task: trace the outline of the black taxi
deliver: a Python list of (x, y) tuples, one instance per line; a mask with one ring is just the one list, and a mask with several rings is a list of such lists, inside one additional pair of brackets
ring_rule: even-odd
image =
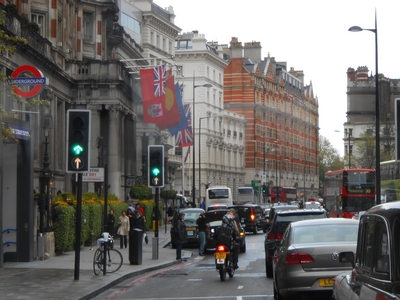
[(378, 205), (373, 207), (367, 211), (361, 216), (358, 234), (357, 247), (355, 258), (353, 252), (343, 252), (339, 253), (339, 260), (342, 262), (351, 263), (353, 268), (352, 272), (342, 273), (335, 277), (332, 300), (355, 300), (400, 299), (400, 201)]

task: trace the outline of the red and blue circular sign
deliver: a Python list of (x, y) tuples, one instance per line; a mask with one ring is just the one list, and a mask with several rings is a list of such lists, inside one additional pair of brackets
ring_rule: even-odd
[[(13, 91), (18, 95), (24, 98), (31, 98), (39, 94), (44, 84), (47, 84), (47, 78), (44, 78), (43, 73), (38, 69), (32, 66), (28, 65), (24, 65), (17, 68), (11, 75), (12, 79), (10, 81), (13, 86)], [(27, 91), (21, 90), (17, 85), (32, 85), (34, 86), (31, 90)], [(33, 78), (19, 78), (17, 77), (23, 73), (29, 73), (33, 75)]]

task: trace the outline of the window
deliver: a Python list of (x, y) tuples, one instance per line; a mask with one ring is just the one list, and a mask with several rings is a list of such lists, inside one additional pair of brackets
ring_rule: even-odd
[(39, 33), (41, 36), (45, 36), (45, 17), (44, 15), (32, 13), (31, 16), (31, 22), (33, 22), (39, 25)]
[(93, 13), (84, 12), (83, 15), (83, 39), (87, 41), (93, 41)]
[(121, 16), (121, 25), (135, 32), (140, 34), (141, 32), (141, 26), (140, 22), (128, 15), (124, 13), (122, 13)]
[(356, 257), (359, 257), (360, 268), (365, 274), (369, 274), (371, 269), (373, 256), (374, 243), (373, 236), (375, 229), (375, 223), (374, 225), (375, 218), (373, 217), (368, 220), (364, 219), (362, 224), (360, 224), (361, 228), (361, 233), (359, 237), (358, 245), (362, 244), (362, 246), (357, 248), (358, 252)]
[(375, 249), (376, 253), (374, 257), (374, 269), (373, 267), (374, 276), (381, 279), (385, 279), (390, 280), (390, 262), (388, 234), (385, 225), (382, 221), (377, 224), (376, 236), (376, 240), (375, 245), (379, 245)]

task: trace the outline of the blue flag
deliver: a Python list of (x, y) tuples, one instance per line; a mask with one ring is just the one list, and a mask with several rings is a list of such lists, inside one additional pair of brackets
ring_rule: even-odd
[(170, 131), (171, 135), (176, 136), (180, 131), (188, 128), (188, 122), (187, 118), (185, 114), (185, 110), (182, 101), (181, 91), (178, 83), (176, 83), (175, 86), (176, 101), (179, 109), (180, 118), (180, 122), (174, 127), (167, 129)]

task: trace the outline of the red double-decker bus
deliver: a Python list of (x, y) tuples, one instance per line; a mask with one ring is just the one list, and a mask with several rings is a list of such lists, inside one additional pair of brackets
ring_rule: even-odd
[(290, 187), (274, 186), (272, 187), (271, 188), (271, 193), (270, 200), (271, 198), (271, 203), (279, 203), (277, 202), (284, 203), (288, 203), (295, 202), (297, 199), (297, 189), (294, 187)]
[(352, 168), (333, 171), (329, 171), (325, 173), (324, 186), (324, 201), (325, 207), (329, 212), (331, 217), (353, 218), (354, 214), (361, 211), (365, 211), (375, 205), (375, 197), (376, 193), (375, 188), (375, 169)]

